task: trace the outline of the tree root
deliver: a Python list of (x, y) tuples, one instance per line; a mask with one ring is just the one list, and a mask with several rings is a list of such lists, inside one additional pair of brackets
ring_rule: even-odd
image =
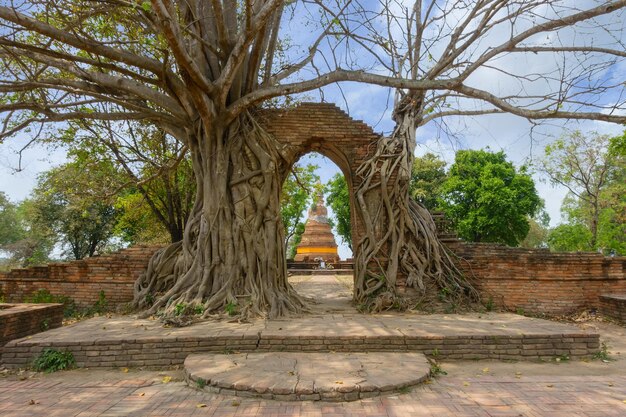
[(139, 309), (146, 309), (140, 316), (157, 315), (171, 325), (183, 325), (190, 322), (189, 317), (207, 318), (216, 316), (243, 319), (254, 316), (271, 318), (301, 313), (306, 310), (305, 302), (288, 283), (280, 213), (281, 159), (276, 141), (263, 130), (247, 113), (241, 120), (226, 129), (206, 132), (200, 123), (196, 136), (204, 139), (190, 140), (191, 155), (198, 186), (198, 193), (195, 205), (185, 230), (183, 240), (158, 251), (150, 261), (146, 273), (139, 278), (135, 285), (133, 306)]
[(406, 278), (406, 286), (425, 296), (434, 291), (458, 304), (478, 300), (478, 292), (456, 267), (447, 249), (438, 239), (435, 223), (427, 209), (409, 197), (409, 184), (415, 146), (415, 123), (411, 106), (395, 112), (396, 128), (391, 137), (380, 137), (373, 155), (358, 168), (357, 173), (361, 181), (355, 192), (356, 212), (364, 227), (364, 234), (356, 245), (354, 301), (364, 310), (375, 312), (394, 308), (401, 309), (408, 307), (396, 290), (398, 277)]

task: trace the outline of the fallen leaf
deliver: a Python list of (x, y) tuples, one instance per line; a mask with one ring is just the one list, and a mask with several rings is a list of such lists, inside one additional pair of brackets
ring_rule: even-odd
[(468, 382), (464, 382), (463, 384), (464, 386), (468, 386), (471, 384)]
[(336, 384), (343, 384), (343, 381), (335, 381)]
[(138, 395), (142, 397), (145, 396), (145, 392), (143, 392)]
[(489, 368), (487, 367), (483, 369), (482, 372), (484, 373), (488, 373), (489, 372)]
[(203, 408), (207, 407), (207, 404), (201, 403), (200, 403), (196, 405), (196, 408)]
[(129, 368), (123, 368), (121, 369), (123, 373), (127, 373), (129, 372)]
[(165, 383), (169, 383), (171, 381), (172, 377), (170, 376), (166, 376), (164, 377), (163, 377), (162, 381), (165, 385)]

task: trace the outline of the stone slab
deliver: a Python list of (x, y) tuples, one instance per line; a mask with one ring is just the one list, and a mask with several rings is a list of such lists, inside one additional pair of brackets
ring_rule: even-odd
[(353, 401), (382, 393), (396, 391), (419, 384), (427, 379), (430, 373), (430, 363), (423, 354), (413, 352), (367, 353), (305, 353), (270, 352), (264, 353), (230, 354), (196, 354), (188, 356), (184, 363), (186, 380), (190, 386), (216, 393), (222, 393), (256, 397), (296, 401), (322, 400), (331, 401)]

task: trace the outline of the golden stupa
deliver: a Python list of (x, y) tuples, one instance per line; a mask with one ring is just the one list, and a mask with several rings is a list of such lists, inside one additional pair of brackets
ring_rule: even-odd
[(328, 263), (338, 262), (339, 258), (337, 250), (337, 246), (327, 215), (327, 210), (323, 203), (323, 198), (321, 193), (318, 194), (316, 204), (309, 210), (304, 232), (300, 243), (296, 249), (295, 261), (314, 262), (322, 260)]

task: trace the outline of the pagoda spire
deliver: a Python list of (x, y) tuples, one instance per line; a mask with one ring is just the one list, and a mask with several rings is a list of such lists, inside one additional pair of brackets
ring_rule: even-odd
[(328, 263), (338, 262), (339, 258), (337, 250), (337, 245), (329, 222), (327, 209), (324, 204), (322, 192), (319, 190), (315, 198), (315, 203), (309, 210), (304, 232), (300, 243), (296, 249), (295, 261), (313, 262), (322, 260)]

